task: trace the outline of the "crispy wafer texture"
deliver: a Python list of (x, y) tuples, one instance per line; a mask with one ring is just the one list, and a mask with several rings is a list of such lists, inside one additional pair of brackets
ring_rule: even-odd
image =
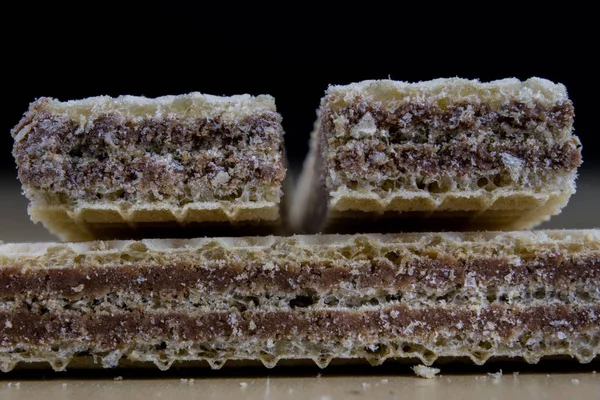
[(281, 359), (311, 359), (324, 368), (331, 359), (365, 358), (375, 365), (389, 358), (418, 358), (429, 366), (439, 357), (467, 357), (480, 364), (495, 356), (524, 357), (529, 363), (550, 355), (568, 355), (589, 363), (600, 352), (600, 230), (565, 231), (344, 235), (186, 239), (0, 245), (0, 364), (6, 372), (20, 362), (48, 361), (56, 369), (64, 369), (73, 358), (91, 354), (100, 360), (98, 366), (117, 366), (122, 358), (131, 361), (149, 361), (164, 369), (179, 361), (206, 361), (215, 369), (229, 360), (260, 360), (270, 368)]
[(15, 140), (13, 150), (24, 192), (30, 201), (29, 212), (34, 222), (41, 222), (63, 240), (89, 240), (95, 238), (121, 238), (138, 236), (166, 226), (189, 227), (217, 224), (224, 226), (240, 223), (276, 225), (280, 217), (280, 202), (285, 171), (281, 117), (276, 111), (274, 99), (266, 95), (256, 97), (245, 95), (221, 97), (193, 93), (185, 95), (160, 97), (155, 99), (130, 96), (112, 98), (105, 96), (65, 102), (44, 98), (35, 101), (12, 133)]
[(385, 227), (391, 230), (440, 229), (516, 229), (529, 228), (559, 213), (575, 190), (576, 171), (581, 162), (580, 141), (572, 133), (574, 112), (572, 104), (563, 85), (536, 78), (521, 82), (513, 78), (489, 83), (453, 78), (411, 84), (387, 80), (369, 81), (343, 86), (331, 86), (322, 100), (310, 147), (291, 210), (291, 221), (298, 232), (337, 231), (346, 224), (354, 231), (376, 231), (381, 227), (368, 222), (396, 219)]

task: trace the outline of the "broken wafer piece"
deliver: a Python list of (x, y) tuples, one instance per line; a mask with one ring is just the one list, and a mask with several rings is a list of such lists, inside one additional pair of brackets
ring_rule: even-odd
[[(474, 80), (452, 78), (416, 83), (407, 83), (388, 80), (368, 81), (342, 86), (330, 86), (322, 100), (310, 145), (310, 153), (306, 161), (291, 211), (291, 221), (298, 232), (335, 232), (346, 227), (355, 232), (432, 230), (505, 229), (529, 228), (559, 213), (575, 190), (576, 171), (581, 162), (580, 141), (572, 134), (574, 113), (573, 106), (563, 85), (537, 78), (525, 80), (508, 79), (485, 83)], [(367, 218), (379, 223), (366, 223), (360, 218)]]
[(12, 132), (15, 141), (13, 151), (25, 195), (30, 200), (29, 213), (34, 222), (41, 222), (63, 240), (88, 240), (94, 238), (121, 238), (157, 235), (163, 237), (182, 232), (181, 228), (207, 228), (212, 237), (216, 228), (228, 226), (248, 222), (261, 226), (275, 226), (280, 219), (280, 201), (285, 170), (281, 117), (276, 111), (274, 99), (267, 95), (256, 96), (244, 95), (221, 97), (192, 93), (151, 99), (131, 96), (113, 98), (105, 96), (65, 102), (43, 97), (32, 103), (29, 110)]
[(313, 360), (323, 368), (333, 359), (365, 359), (376, 365), (390, 358), (431, 364), (439, 358), (467, 358), (480, 365), (492, 357), (522, 357), (531, 364), (546, 356), (573, 356), (583, 363), (591, 361), (600, 351), (600, 230), (534, 232), (337, 235), (187, 239), (0, 245), (0, 369), (10, 371), (17, 363), (49, 362), (54, 369), (64, 369), (69, 363), (86, 357), (98, 360), (97, 366), (112, 367), (122, 363), (150, 362), (165, 370), (175, 362), (205, 361), (217, 369), (228, 360), (260, 360), (269, 368), (281, 360)]

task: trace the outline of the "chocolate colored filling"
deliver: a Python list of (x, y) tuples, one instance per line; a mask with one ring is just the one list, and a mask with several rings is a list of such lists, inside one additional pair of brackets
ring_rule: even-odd
[[(558, 253), (524, 256), (517, 265), (502, 257), (479, 257), (468, 260), (457, 259), (450, 256), (403, 258), (397, 252), (388, 251), (383, 258), (354, 262), (350, 268), (342, 262), (313, 261), (301, 263), (290, 261), (275, 263), (271, 269), (260, 263), (215, 261), (191, 263), (175, 260), (168, 264), (158, 264), (142, 261), (124, 265), (86, 266), (79, 268), (33, 268), (24, 270), (21, 266), (6, 267), (0, 268), (0, 287), (4, 298), (21, 295), (35, 290), (36, 294), (49, 293), (71, 298), (104, 294), (111, 291), (128, 290), (147, 294), (159, 290), (174, 290), (185, 293), (187, 288), (204, 287), (208, 292), (219, 293), (228, 291), (233, 287), (242, 291), (257, 293), (271, 289), (288, 293), (304, 290), (335, 291), (341, 284), (362, 290), (373, 288), (379, 289), (407, 290), (413, 287), (428, 289), (453, 291), (461, 288), (467, 277), (487, 286), (516, 285), (525, 284), (545, 286), (549, 290), (571, 290), (574, 283), (581, 282), (591, 287), (600, 285), (600, 256), (596, 253), (574, 256), (563, 256)], [(81, 290), (75, 291), (81, 285)]]
[[(523, 168), (566, 171), (572, 171), (581, 165), (581, 147), (576, 137), (565, 138), (564, 130), (571, 130), (574, 114), (572, 102), (566, 101), (549, 108), (536, 102), (530, 107), (523, 103), (513, 102), (503, 105), (498, 109), (492, 109), (488, 104), (466, 103), (451, 104), (442, 110), (439, 105), (407, 103), (391, 113), (382, 107), (359, 101), (335, 111), (325, 108), (321, 115), (321, 129), (323, 156), (329, 168), (334, 169), (340, 178), (351, 175), (348, 179), (354, 179), (358, 176), (373, 180), (365, 175), (365, 170), (392, 177), (407, 173), (433, 174), (442, 171), (450, 171), (462, 176), (472, 173), (483, 173), (492, 169), (500, 169), (508, 173), (504, 158), (508, 155), (522, 160)], [(367, 138), (354, 139), (349, 135), (337, 136), (334, 121), (342, 115), (347, 121), (346, 129), (356, 125), (366, 113), (371, 113), (379, 132)], [(382, 135), (381, 131), (387, 131), (388, 135)]]
[[(431, 127), (441, 126), (452, 136), (457, 133), (465, 133), (477, 135), (479, 131), (493, 131), (498, 133), (502, 139), (504, 135), (511, 136), (510, 132), (525, 131), (532, 131), (532, 127), (542, 126), (552, 131), (558, 131), (569, 129), (573, 125), (574, 115), (574, 109), (572, 101), (568, 100), (549, 108), (534, 100), (533, 106), (517, 101), (505, 103), (498, 108), (492, 108), (489, 104), (481, 103), (452, 103), (443, 109), (438, 104), (412, 103), (407, 103), (399, 107), (392, 113), (382, 107), (362, 101), (357, 101), (333, 112), (326, 106), (323, 121), (325, 131), (331, 132), (335, 131), (335, 117), (342, 116), (347, 117), (349, 125), (356, 125), (366, 113), (370, 113), (378, 127), (395, 132), (400, 126), (427, 133)], [(415, 143), (427, 143), (429, 138), (425, 135)], [(410, 119), (405, 119), (408, 114)]]
[(554, 334), (568, 330), (574, 332), (598, 331), (598, 325), (593, 315), (600, 315), (600, 306), (583, 309), (559, 305), (552, 305), (515, 308), (493, 305), (478, 312), (455, 307), (437, 307), (413, 308), (403, 305), (394, 305), (383, 309), (359, 311), (337, 310), (232, 313), (226, 312), (211, 312), (194, 315), (178, 313), (164, 313), (158, 314), (135, 311), (121, 313), (83, 314), (67, 311), (34, 315), (26, 310), (8, 314), (0, 313), (0, 346), (22, 343), (29, 343), (38, 345), (51, 344), (67, 340), (92, 341), (110, 348), (136, 340), (159, 341), (164, 339), (195, 342), (240, 337), (264, 339), (293, 340), (304, 338), (316, 340), (333, 340), (356, 336), (384, 338), (391, 337), (429, 338), (434, 330), (445, 335), (469, 334), (489, 335), (490, 331), (507, 340), (515, 340), (514, 333), (525, 331), (533, 333)]
[(410, 172), (418, 171), (428, 174), (434, 174), (443, 171), (454, 171), (461, 176), (472, 172), (483, 172), (494, 169), (506, 170), (504, 158), (506, 154), (520, 159), (524, 168), (538, 168), (570, 171), (579, 167), (582, 162), (580, 145), (576, 139), (571, 139), (549, 147), (513, 144), (492, 144), (488, 147), (482, 146), (474, 147), (472, 143), (467, 142), (441, 145), (431, 145), (409, 146), (392, 145), (386, 163), (373, 165), (372, 160), (377, 158), (383, 145), (376, 141), (369, 143), (362, 141), (360, 150), (355, 148), (346, 150), (338, 149), (330, 162), (336, 170), (343, 174), (349, 173), (356, 174), (364, 173), (364, 165), (369, 165), (374, 169), (389, 176)]
[[(214, 192), (225, 200), (240, 197), (242, 186), (253, 182), (257, 185), (276, 185), (285, 177), (285, 168), (281, 160), (275, 162), (273, 155), (282, 154), (281, 126), (278, 114), (271, 112), (246, 117), (234, 125), (225, 123), (217, 116), (210, 120), (202, 118), (181, 120), (173, 117), (149, 118), (134, 122), (116, 114), (107, 114), (93, 120), (83, 132), (76, 132), (82, 127), (75, 121), (45, 112), (38, 112), (29, 123), (31, 130), (22, 140), (15, 143), (13, 152), (19, 168), (19, 177), (23, 184), (57, 193), (70, 193), (85, 189), (85, 193), (75, 194), (76, 199), (96, 200), (96, 195), (109, 200), (131, 200), (139, 197), (139, 191), (146, 192), (155, 197), (187, 194), (180, 188), (193, 186), (201, 177), (208, 177), (208, 184), (216, 185)], [(229, 177), (221, 184), (220, 172), (229, 172)]]

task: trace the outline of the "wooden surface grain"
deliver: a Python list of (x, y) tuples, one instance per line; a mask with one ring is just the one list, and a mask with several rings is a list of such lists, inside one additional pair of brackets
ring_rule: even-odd
[(209, 378), (199, 376), (182, 378), (176, 377), (147, 379), (122, 377), (115, 373), (115, 377), (100, 379), (68, 379), (57, 377), (44, 380), (0, 380), (0, 399), (9, 400), (41, 399), (50, 400), (83, 399), (91, 400), (100, 399), (122, 400), (149, 399), (181, 400), (192, 399), (315, 399), (323, 400), (346, 399), (441, 399), (445, 400), (496, 399), (596, 399), (600, 393), (600, 375), (592, 371), (575, 373), (504, 373), (499, 379), (485, 374), (446, 374), (442, 367), (442, 376), (431, 379), (419, 378), (413, 375), (346, 375), (328, 376), (325, 371), (322, 375), (302, 376), (244, 376)]

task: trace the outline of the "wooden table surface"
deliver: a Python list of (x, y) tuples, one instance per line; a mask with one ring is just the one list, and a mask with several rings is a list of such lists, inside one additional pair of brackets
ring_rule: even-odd
[[(309, 372), (288, 374), (278, 368), (271, 370), (257, 368), (249, 372), (229, 371), (225, 369), (216, 372), (203, 369), (162, 373), (151, 372), (147, 375), (139, 373), (127, 375), (118, 370), (102, 371), (84, 376), (48, 372), (34, 376), (11, 372), (0, 378), (0, 400), (42, 399), (49, 400), (84, 399), (88, 400), (103, 399), (119, 400), (150, 399), (182, 400), (189, 399), (308, 399), (328, 400), (339, 399), (441, 399), (445, 400), (496, 399), (600, 399), (600, 374), (591, 368), (600, 368), (600, 363), (595, 362), (586, 366), (567, 364), (578, 372), (566, 372), (554, 365), (550, 367), (542, 365), (534, 366), (525, 365), (504, 371), (501, 377), (490, 376), (486, 371), (499, 371), (502, 364), (494, 364), (488, 367), (457, 374), (457, 365), (441, 365), (441, 375), (433, 379), (425, 379), (414, 376), (406, 365), (392, 369), (388, 366), (374, 368), (366, 365), (361, 371), (353, 367), (348, 370), (338, 369), (334, 372), (313, 369)], [(518, 374), (512, 372), (520, 370)]]

